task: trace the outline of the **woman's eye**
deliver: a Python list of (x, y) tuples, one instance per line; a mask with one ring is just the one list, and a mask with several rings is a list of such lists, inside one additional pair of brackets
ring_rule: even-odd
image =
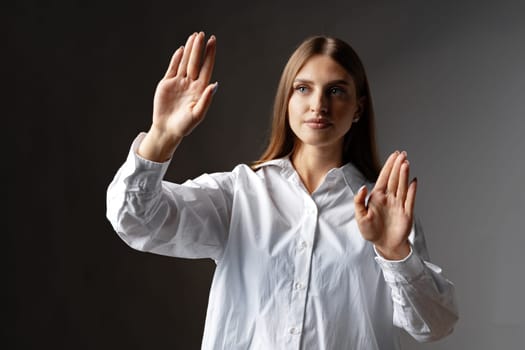
[(330, 96), (331, 95), (339, 96), (341, 95), (345, 93), (345, 92), (342, 88), (338, 87), (333, 87), (329, 89)]
[(306, 93), (308, 89), (307, 88), (306, 86), (298, 86), (294, 89), (300, 93)]

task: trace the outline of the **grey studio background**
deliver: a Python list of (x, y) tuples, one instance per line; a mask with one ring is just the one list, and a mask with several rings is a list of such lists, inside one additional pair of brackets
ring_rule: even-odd
[(214, 265), (212, 261), (175, 259), (132, 251), (118, 238), (105, 218), (105, 190), (128, 151), (134, 136), (149, 127), (154, 87), (165, 71), (171, 54), (191, 32), (202, 30), (219, 38), (214, 79), (221, 83), (206, 120), (181, 144), (166, 179), (180, 182), (205, 172), (228, 171), (239, 163), (255, 160), (264, 147), (275, 88), (286, 59), (300, 41), (313, 34), (335, 35), (351, 43), (361, 56), (368, 73), (376, 112), (379, 147), (382, 160), (392, 149), (407, 149), (414, 174), (420, 180), (416, 208), (424, 226), (431, 257), (456, 285), (461, 317), (454, 334), (442, 341), (421, 345), (404, 336), (404, 349), (523, 349), (525, 342), (525, 277), (523, 256), (525, 200), (524, 180), (525, 82), (525, 4), (518, 1), (367, 1), (234, 4), (216, 1), (148, 2), (18, 1), (6, 11), (8, 30), (4, 74), (13, 80), (14, 96), (4, 95), (9, 127), (2, 132), (15, 139), (16, 155), (7, 147), (8, 161), (6, 172), (14, 177), (8, 182), (7, 251), (15, 256), (6, 263), (8, 327), (4, 328), (10, 349), (197, 349), (200, 345), (209, 288)]

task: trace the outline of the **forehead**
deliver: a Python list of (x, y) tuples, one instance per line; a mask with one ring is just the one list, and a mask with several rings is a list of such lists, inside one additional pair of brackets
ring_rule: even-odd
[(349, 83), (353, 80), (351, 76), (345, 68), (329, 56), (325, 55), (315, 55), (306, 60), (305, 62), (298, 72), (295, 78), (298, 79), (315, 81), (334, 80), (347, 80)]

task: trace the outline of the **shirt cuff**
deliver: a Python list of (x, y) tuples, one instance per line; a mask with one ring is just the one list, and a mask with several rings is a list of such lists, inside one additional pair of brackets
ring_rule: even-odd
[(381, 266), (386, 283), (400, 283), (398, 282), (408, 283), (419, 278), (423, 274), (425, 267), (423, 262), (414, 250), (412, 246), (410, 246), (410, 252), (408, 256), (401, 260), (387, 260), (381, 256), (374, 246), (374, 250), (376, 254), (375, 260)]
[(126, 162), (129, 167), (129, 174), (126, 178), (127, 187), (131, 190), (146, 191), (146, 192), (155, 190), (159, 187), (169, 166), (171, 159), (161, 163), (148, 160), (138, 155), (137, 151), (139, 146), (146, 134), (145, 132), (141, 132), (135, 139), (132, 144)]

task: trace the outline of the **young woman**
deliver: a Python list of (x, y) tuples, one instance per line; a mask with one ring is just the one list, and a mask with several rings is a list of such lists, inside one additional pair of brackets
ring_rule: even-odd
[(430, 264), (421, 228), (413, 216), (417, 181), (409, 181), (409, 163), (405, 152), (393, 152), (379, 172), (375, 147), (372, 103), (364, 69), (357, 55), (348, 44), (335, 38), (313, 37), (303, 42), (292, 55), (285, 68), (276, 94), (272, 132), (268, 148), (253, 166), (239, 165), (230, 172), (207, 174), (179, 185), (162, 180), (177, 145), (202, 121), (218, 84), (210, 83), (216, 48), (216, 39), (212, 35), (206, 43), (203, 32), (192, 34), (184, 45), (174, 53), (167, 71), (155, 93), (152, 125), (147, 134), (141, 133), (134, 142), (128, 157), (108, 189), (108, 217), (119, 236), (134, 249), (183, 258), (212, 258), (217, 264), (211, 288), (202, 349), (399, 349), (398, 331), (401, 327), (419, 341), (435, 340), (450, 334), (457, 319), (453, 284), (443, 277), (440, 267)]

